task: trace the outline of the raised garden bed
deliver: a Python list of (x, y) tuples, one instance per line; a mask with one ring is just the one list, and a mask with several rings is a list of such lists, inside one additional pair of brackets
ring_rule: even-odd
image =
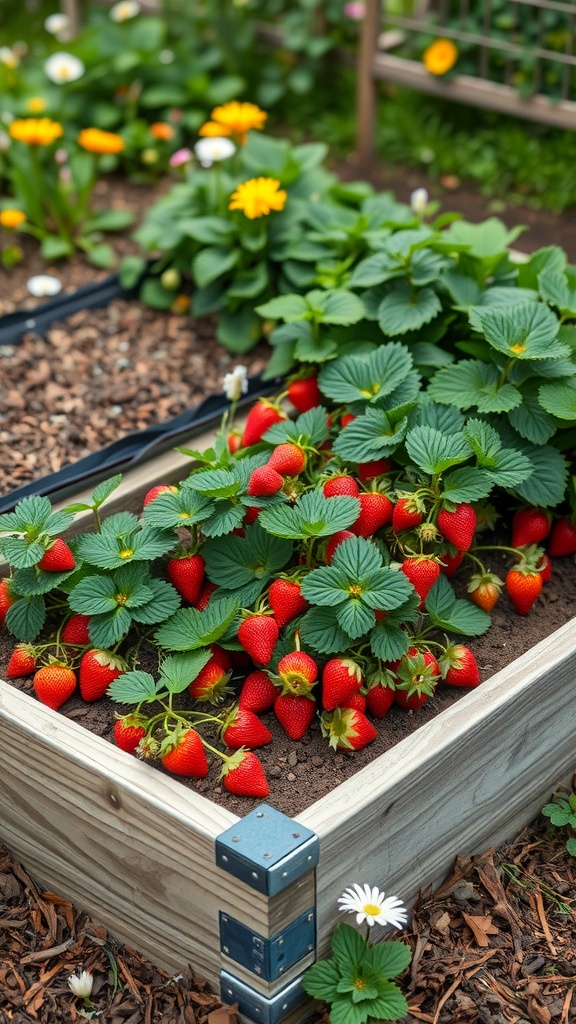
[[(289, 1015), (305, 1016), (298, 978), (314, 956), (314, 914), (317, 926), (316, 949), (322, 955), (334, 922), (335, 900), (344, 887), (360, 875), (404, 895), (441, 879), (456, 851), (466, 855), (502, 840), (533, 818), (555, 783), (568, 780), (573, 769), (574, 715), (570, 712), (576, 665), (573, 619), (387, 752), (380, 755), (326, 795), (286, 819), (265, 806), (240, 816), (139, 762), (8, 685), (0, 685), (0, 742), (5, 753), (2, 838), (44, 883), (67, 893), (119, 935), (175, 970), (191, 959), (212, 983), (220, 981), (225, 1000), (239, 1000), (241, 1012), (251, 1019), (273, 1022)], [(115, 500), (119, 506), (136, 508), (154, 482), (168, 482), (183, 475), (182, 456), (170, 455), (128, 472)]]

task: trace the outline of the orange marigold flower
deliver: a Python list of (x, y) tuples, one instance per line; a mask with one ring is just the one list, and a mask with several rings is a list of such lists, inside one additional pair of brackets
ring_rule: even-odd
[(188, 313), (190, 308), (190, 298), (185, 294), (178, 294), (174, 300), (170, 308), (172, 313), (179, 315), (184, 315)]
[(59, 123), (46, 117), (38, 119), (37, 118), (15, 119), (8, 127), (8, 132), (12, 138), (30, 145), (49, 145), (63, 135), (63, 126)]
[(448, 39), (440, 38), (431, 43), (425, 51), (422, 58), (424, 65), (430, 74), (439, 76), (443, 75), (452, 69), (455, 64), (458, 57), (458, 50), (452, 41)]
[(253, 103), (232, 101), (214, 109), (211, 114), (211, 120), (200, 128), (200, 135), (217, 136), (232, 136), (241, 144), (245, 143), (248, 132), (252, 129), (262, 130), (268, 115)]
[(118, 134), (95, 128), (82, 129), (77, 140), (80, 146), (90, 152), (101, 155), (118, 154), (123, 151), (125, 144), (123, 138)]
[(30, 113), (35, 114), (43, 113), (46, 108), (47, 104), (44, 98), (35, 96), (37, 97), (31, 97), (26, 103), (26, 108)]
[(163, 141), (170, 141), (174, 136), (174, 128), (168, 122), (155, 122), (150, 125), (150, 133), (157, 139)]
[(247, 181), (240, 184), (230, 198), (229, 209), (242, 211), (248, 219), (255, 219), (269, 214), (272, 210), (277, 211), (283, 210), (287, 197), (286, 191), (280, 189), (280, 181), (271, 178), (259, 177)]
[(0, 225), (8, 229), (14, 229), (20, 226), (26, 219), (26, 215), (21, 210), (14, 208), (8, 208), (0, 211)]

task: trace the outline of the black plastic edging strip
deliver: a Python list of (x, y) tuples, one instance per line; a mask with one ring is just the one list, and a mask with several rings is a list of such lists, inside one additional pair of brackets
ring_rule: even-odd
[[(45, 476), (13, 490), (0, 498), (0, 512), (8, 512), (23, 498), (34, 495), (64, 498), (81, 486), (95, 485), (107, 476), (127, 469), (150, 458), (188, 438), (212, 425), (217, 425), (230, 404), (222, 392), (209, 397), (194, 409), (188, 410), (165, 422), (128, 435), (94, 453), (73, 463), (54, 473)], [(238, 403), (239, 410), (251, 403), (256, 398), (277, 390), (279, 380), (263, 382), (260, 376), (249, 378), (249, 390)]]

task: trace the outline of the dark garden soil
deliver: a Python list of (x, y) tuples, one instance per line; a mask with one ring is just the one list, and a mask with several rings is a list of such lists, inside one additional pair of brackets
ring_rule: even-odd
[[(410, 929), (399, 937), (411, 945), (413, 963), (399, 980), (411, 1011), (401, 1024), (567, 1024), (576, 1020), (576, 871), (574, 859), (567, 855), (563, 840), (548, 835), (542, 818), (505, 846), (465, 860), (457, 859), (452, 873), (434, 894), (421, 894), (414, 907)], [(120, 944), (114, 937), (59, 895), (46, 892), (0, 846), (0, 1024), (58, 1024), (85, 1019), (79, 1015), (80, 1002), (71, 995), (67, 982), (69, 975), (86, 969), (94, 976), (93, 1004), (103, 1024), (236, 1024), (234, 1008), (223, 1007), (190, 965), (182, 965), (182, 975), (170, 976), (134, 950)], [(329, 1016), (319, 1008), (305, 1024), (329, 1024)]]

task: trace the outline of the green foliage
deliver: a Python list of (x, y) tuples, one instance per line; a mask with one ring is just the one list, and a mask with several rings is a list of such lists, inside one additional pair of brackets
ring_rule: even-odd
[(565, 788), (560, 788), (553, 796), (553, 801), (544, 806), (542, 813), (549, 821), (549, 828), (552, 833), (566, 836), (566, 849), (571, 856), (576, 857), (576, 793)]

